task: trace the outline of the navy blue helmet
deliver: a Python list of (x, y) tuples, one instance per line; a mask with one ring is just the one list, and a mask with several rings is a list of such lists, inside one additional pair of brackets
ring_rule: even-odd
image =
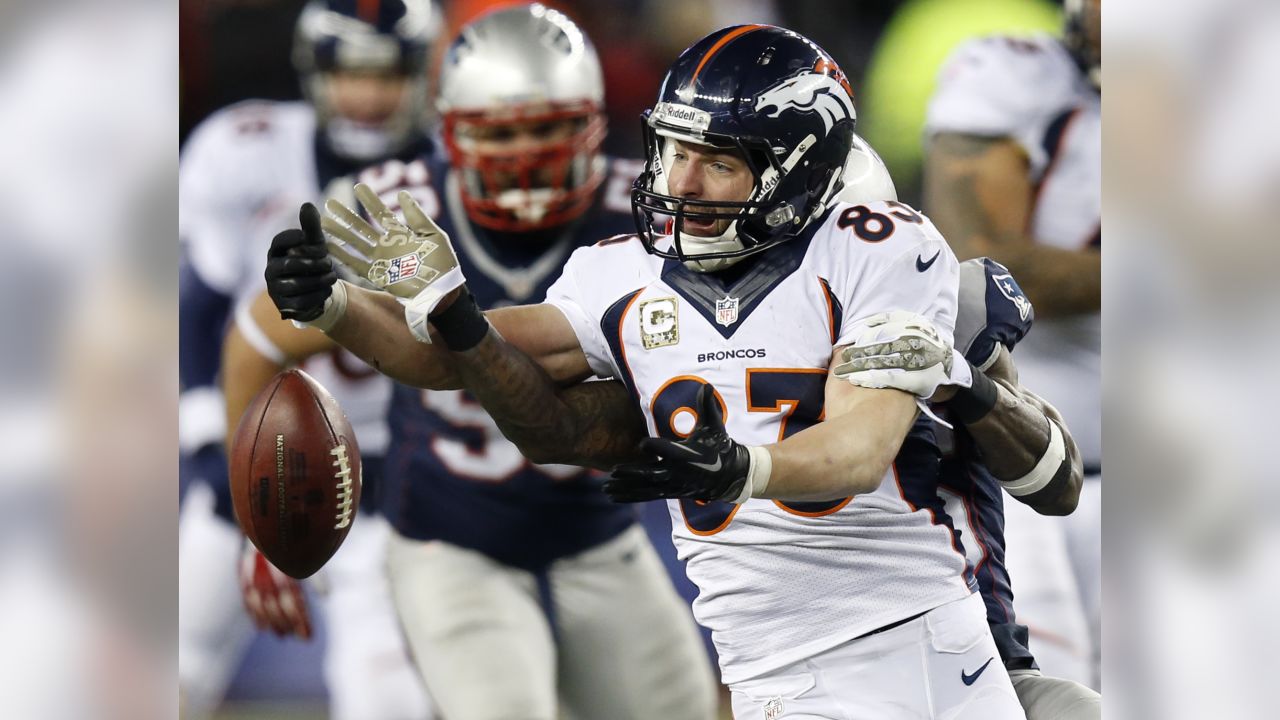
[[(831, 57), (814, 42), (790, 30), (766, 25), (746, 25), (724, 28), (705, 37), (683, 52), (666, 74), (656, 106), (642, 114), (647, 166), (634, 185), (631, 205), (640, 237), (651, 254), (677, 259), (700, 271), (713, 271), (796, 236), (826, 209), (841, 188), (841, 172), (851, 147), (856, 115), (850, 84)], [(756, 179), (751, 196), (744, 202), (709, 201), (671, 196), (666, 186), (674, 140), (739, 151)], [(708, 238), (680, 232), (683, 220), (732, 220), (723, 234)], [(654, 246), (671, 218), (672, 248)]]
[[(428, 87), (427, 68), (431, 44), (439, 33), (440, 20), (431, 0), (312, 0), (304, 8), (297, 22), (293, 50), (293, 63), (301, 77), (304, 92), (315, 108), (329, 145), (340, 155), (361, 160), (379, 159), (406, 145), (421, 132), (428, 116)], [(400, 106), (388, 120), (374, 127), (338, 116), (329, 97), (329, 77), (340, 72), (385, 74), (403, 76), (407, 82)]]

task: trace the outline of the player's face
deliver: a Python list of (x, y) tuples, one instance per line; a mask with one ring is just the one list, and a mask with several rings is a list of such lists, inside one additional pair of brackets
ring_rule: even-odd
[(388, 121), (400, 107), (408, 88), (408, 78), (403, 75), (381, 72), (338, 71), (328, 76), (329, 99), (334, 112), (339, 116), (360, 124), (380, 125)]
[[(754, 187), (754, 176), (745, 160), (737, 150), (723, 150), (674, 140), (668, 179), (668, 186), (671, 194), (677, 197), (698, 200), (740, 202), (748, 199)], [(698, 236), (717, 236), (727, 229), (732, 219), (714, 220), (685, 218), (680, 232)]]
[[(551, 120), (533, 120), (492, 124), (477, 124), (460, 122), (455, 130), (457, 141), (469, 151), (483, 157), (496, 158), (532, 158), (558, 143), (562, 143), (573, 137), (587, 122), (583, 117)], [(558, 176), (562, 175), (563, 167), (548, 162), (532, 169), (529, 176), (530, 187), (552, 187), (558, 185)], [(510, 163), (508, 168), (494, 170), (489, 177), (495, 184), (495, 191), (517, 188), (521, 186), (519, 163)]]

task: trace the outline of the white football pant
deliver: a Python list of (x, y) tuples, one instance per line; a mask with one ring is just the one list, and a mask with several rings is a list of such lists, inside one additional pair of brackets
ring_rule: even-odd
[(243, 608), (238, 573), (244, 540), (240, 529), (214, 514), (214, 491), (203, 481), (190, 485), (182, 505), (179, 518), (179, 582), (178, 655), (181, 714), (184, 720), (201, 720), (211, 717), (223, 697), (242, 656), (253, 639), (255, 627)]
[(1102, 600), (1102, 562), (1101, 558), (1102, 496), (1101, 475), (1085, 476), (1077, 509), (1065, 518), (1067, 547), (1080, 595), (1091, 642), (1090, 675), (1088, 684), (1095, 689), (1101, 690), (1102, 634), (1101, 630)]
[[(333, 720), (426, 720), (433, 717), (425, 691), (410, 660), (390, 602), (383, 566), (389, 526), (380, 516), (359, 514), (340, 550), (308, 584), (313, 621), (322, 613), (327, 639), (324, 672)], [(191, 486), (180, 514), (179, 671), (183, 720), (199, 720), (210, 717), (220, 703), (256, 631), (243, 608), (238, 573), (244, 538), (239, 529), (214, 514), (212, 492), (204, 482)]]
[[(716, 693), (711, 664), (687, 604), (680, 598), (642, 527), (637, 525), (597, 547), (553, 563), (545, 577), (498, 563), (482, 553), (437, 541), (421, 542), (392, 533), (388, 551), (389, 577), (398, 610), (417, 663), (442, 716), (451, 720), (556, 720), (561, 716), (587, 720), (710, 720), (715, 717)], [(550, 600), (550, 618), (544, 608), (544, 597)]]
[(1006, 563), (1011, 581), (1017, 622), (1028, 627), (1030, 649), (1044, 675), (1071, 680), (1088, 685), (1093, 684), (1091, 661), (1093, 650), (1080, 591), (1068, 547), (1066, 518), (1039, 515), (1033, 509), (1007, 496), (1004, 500), (1006, 555)]
[[(893, 629), (850, 641), (815, 656), (732, 686), (733, 713), (736, 720), (1023, 720), (1025, 716), (990, 634), (981, 597), (975, 593), (964, 599), (950, 602)], [(803, 609), (796, 609), (797, 620), (803, 620)]]

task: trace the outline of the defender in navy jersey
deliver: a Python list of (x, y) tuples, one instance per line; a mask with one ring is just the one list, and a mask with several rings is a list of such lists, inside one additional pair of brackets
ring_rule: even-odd
[[(296, 203), (323, 198), (336, 187), (349, 187), (356, 170), (389, 157), (408, 160), (433, 148), (422, 122), (427, 99), (425, 69), (438, 18), (429, 0), (315, 0), (299, 15), (294, 41), (294, 59), (307, 102), (246, 101), (214, 113), (196, 129), (181, 151), (179, 196), (180, 266), (180, 471), (188, 487), (180, 514), (179, 669), (183, 717), (204, 718), (214, 711), (254, 633), (246, 607), (260, 628), (310, 636), (307, 600), (299, 584), (275, 570), (243, 537), (233, 518), (223, 441), (239, 420), (238, 411), (228, 420), (218, 379), (237, 373), (236, 347), (279, 357), (279, 351), (258, 334), (223, 336), (262, 288), (261, 255), (275, 229)], [(322, 573), (332, 591), (312, 596), (326, 620), (325, 670), (332, 717), (339, 719), (420, 720), (431, 717), (427, 697), (407, 657), (381, 568), (388, 528), (372, 507), (388, 436), (384, 420), (391, 384), (344, 350), (310, 358), (305, 368), (339, 399), (357, 435), (364, 461), (365, 501), (346, 543)]]
[[(609, 503), (596, 480), (579, 467), (532, 464), (507, 440), (476, 401), (461, 390), (424, 391), (400, 385), (395, 389), (387, 418), (391, 438), (379, 506), (393, 527), (386, 564), (397, 611), (421, 674), (444, 716), (463, 720), (512, 717), (552, 720), (563, 710), (580, 718), (713, 718), (715, 681), (697, 627), (631, 509)], [(541, 299), (574, 250), (631, 228), (628, 191), (640, 164), (607, 159), (598, 153), (604, 130), (600, 68), (591, 44), (567, 17), (539, 5), (523, 5), (487, 14), (463, 28), (445, 56), (439, 83), (444, 152), (370, 167), (356, 177), (362, 199), (404, 206), (412, 221), (434, 222), (452, 237), (455, 257), (472, 269), (473, 297), (489, 308)], [(251, 312), (258, 329), (297, 350), (330, 346), (319, 333), (282, 323), (270, 297), (260, 294)], [(391, 284), (410, 276), (420, 256), (392, 257), (374, 277)], [(372, 341), (386, 336), (380, 328), (362, 330)], [(389, 226), (394, 219), (376, 213), (371, 219)], [(415, 342), (409, 353), (430, 348)]]
[[(611, 503), (599, 490), (600, 480), (584, 468), (564, 465), (535, 465), (527, 460), (466, 390), (423, 390), (396, 383), (387, 419), (391, 435), (385, 485), (379, 505), (399, 535), (419, 541), (438, 540), (482, 553), (503, 564), (543, 574), (554, 561), (577, 554), (614, 538), (636, 524), (633, 509)], [(572, 251), (633, 228), (625, 192), (639, 170), (638, 162), (601, 157), (602, 176), (584, 214), (565, 226), (524, 231), (487, 229), (470, 220), (462, 200), (463, 175), (439, 155), (417, 161), (424, 171), (411, 173), (423, 183), (394, 186), (381, 193), (388, 199), (407, 189), (426, 207), (441, 207), (435, 222), (451, 237), (460, 262), (472, 270), (467, 282), (481, 307), (495, 308), (520, 304), (543, 297)], [(372, 179), (381, 173), (377, 167), (365, 174)]]

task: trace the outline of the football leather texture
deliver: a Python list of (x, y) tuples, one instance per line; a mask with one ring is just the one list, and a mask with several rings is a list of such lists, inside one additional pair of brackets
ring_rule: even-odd
[(291, 577), (302, 579), (314, 574), (332, 557), (345, 539), (358, 508), (361, 488), (361, 462), (354, 432), (335, 399), (319, 383), (301, 370), (291, 369), (277, 374), (255, 398), (240, 420), (230, 451), (230, 484), (236, 518), (244, 533), (272, 564)]

